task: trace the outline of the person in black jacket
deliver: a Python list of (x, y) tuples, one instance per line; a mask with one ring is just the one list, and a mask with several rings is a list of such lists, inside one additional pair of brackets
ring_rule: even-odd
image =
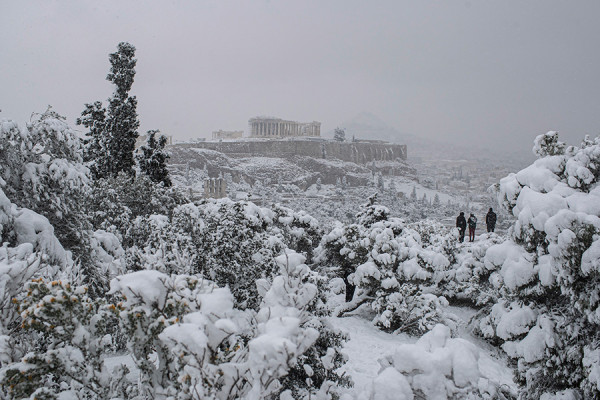
[(464, 212), (460, 212), (460, 215), (457, 217), (456, 222), (456, 226), (459, 230), (459, 242), (464, 242), (465, 233), (466, 227), (466, 220), (464, 216)]
[(469, 227), (469, 241), (473, 243), (475, 236), (475, 232), (477, 223), (477, 219), (473, 213), (471, 213), (469, 218), (467, 222)]
[(497, 218), (496, 213), (494, 213), (492, 208), (490, 208), (486, 216), (487, 233), (488, 232), (494, 232)]

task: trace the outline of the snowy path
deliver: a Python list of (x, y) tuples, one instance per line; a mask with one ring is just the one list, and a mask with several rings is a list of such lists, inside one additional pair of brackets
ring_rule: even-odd
[(378, 359), (393, 351), (394, 347), (403, 343), (414, 343), (418, 338), (407, 335), (394, 335), (386, 333), (378, 329), (372, 324), (370, 320), (362, 316), (350, 316), (341, 318), (332, 318), (332, 324), (348, 333), (350, 337), (344, 348), (344, 352), (348, 355), (349, 359), (343, 369), (351, 376), (354, 382), (353, 392), (358, 393), (375, 378), (380, 368)]
[[(355, 394), (361, 393), (377, 375), (380, 369), (378, 360), (388, 354), (392, 353), (398, 345), (416, 342), (420, 338), (404, 334), (396, 335), (383, 332), (374, 326), (368, 316), (363, 314), (331, 319), (333, 325), (349, 333), (349, 340), (343, 348), (349, 359), (343, 368), (352, 378), (355, 386), (350, 391)], [(498, 377), (500, 381), (511, 387), (517, 388), (512, 379), (512, 369), (507, 366), (504, 361), (498, 358), (497, 351), (491, 346), (470, 334), (466, 327), (469, 319), (474, 313), (473, 309), (458, 307), (449, 307), (448, 311), (456, 316), (459, 323), (458, 336), (474, 344), (482, 350), (485, 356), (483, 364), (488, 371), (493, 371), (494, 375)]]

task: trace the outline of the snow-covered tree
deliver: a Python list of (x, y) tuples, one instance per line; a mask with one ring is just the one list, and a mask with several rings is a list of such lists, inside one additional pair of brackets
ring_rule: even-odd
[(100, 229), (117, 234), (122, 240), (125, 248), (138, 243), (127, 233), (132, 227), (133, 222), (137, 217), (157, 214), (171, 216), (177, 206), (188, 202), (187, 198), (178, 188), (155, 184), (144, 174), (134, 177), (122, 173), (114, 177), (103, 179), (98, 179), (92, 182), (90, 199), (87, 205), (89, 215), (95, 229)]
[(331, 399), (339, 393), (339, 388), (349, 383), (347, 378), (336, 374), (335, 370), (343, 364), (344, 358), (339, 349), (345, 337), (332, 328), (321, 325), (325, 322), (315, 314), (318, 304), (318, 287), (311, 281), (312, 272), (303, 263), (303, 257), (293, 252), (278, 257), (278, 275), (272, 280), (257, 280), (261, 299), (258, 312), (251, 310), (240, 311), (234, 307), (234, 298), (228, 288), (219, 288), (210, 281), (187, 275), (168, 275), (155, 271), (140, 271), (119, 277), (111, 283), (112, 291), (121, 301), (113, 308), (127, 334), (129, 348), (140, 372), (140, 383), (136, 391), (142, 396), (171, 396), (182, 399), (248, 399), (293, 398), (297, 399), (314, 398)]
[(345, 129), (337, 127), (334, 131), (334, 140), (337, 141), (344, 142), (346, 139)]
[(417, 195), (416, 188), (417, 187), (413, 186), (413, 189), (410, 196), (410, 199), (415, 202), (417, 201)]
[(82, 125), (86, 128), (88, 128), (88, 132), (85, 133), (86, 137), (84, 141), (84, 161), (89, 167), (91, 174), (95, 178), (108, 176), (110, 158), (106, 156), (105, 152), (108, 146), (109, 136), (106, 127), (106, 110), (100, 101), (89, 104), (85, 104), (85, 109), (76, 121), (77, 125)]
[[(423, 248), (419, 234), (415, 230), (407, 229), (401, 219), (389, 217), (389, 209), (376, 204), (374, 195), (357, 215), (358, 223), (336, 228), (324, 236), (318, 250), (318, 259), (320, 263), (334, 269), (337, 275), (343, 278), (346, 284), (346, 303), (338, 310), (338, 314), (354, 309), (363, 303), (369, 303), (377, 315), (374, 322), (385, 330), (416, 333), (428, 331), (438, 322), (446, 320), (440, 308), (447, 303), (445, 299), (430, 293), (423, 293), (423, 287), (431, 286), (435, 270), (445, 269), (449, 264), (448, 258), (434, 251)], [(358, 296), (353, 295), (355, 288), (359, 289)]]
[(0, 386), (8, 388), (7, 395), (11, 398), (42, 398), (52, 399), (67, 395), (73, 398), (88, 398), (107, 399), (124, 394), (129, 383), (125, 381), (126, 368), (120, 368), (111, 375), (105, 367), (103, 357), (111, 342), (107, 329), (114, 317), (108, 308), (104, 307), (102, 300), (92, 300), (86, 295), (87, 287), (72, 287), (70, 283), (57, 280), (49, 281), (39, 278), (25, 285), (26, 295), (19, 299), (19, 309), (22, 317), (21, 328), (30, 335), (38, 335), (39, 339), (37, 344), (17, 362), (7, 365), (0, 370)]
[(111, 158), (110, 167), (110, 175), (115, 176), (120, 172), (124, 172), (129, 175), (133, 175), (135, 166), (134, 155), (135, 144), (138, 137), (139, 122), (137, 116), (137, 100), (135, 96), (128, 96), (134, 80), (136, 60), (135, 55), (135, 47), (128, 43), (122, 42), (118, 44), (118, 51), (109, 55), (111, 69), (106, 79), (116, 85), (113, 97), (109, 99), (108, 104), (106, 123), (107, 129), (110, 135), (110, 141), (108, 145), (108, 154)]
[(597, 377), (600, 372), (600, 273), (600, 218), (598, 182), (600, 178), (600, 136), (593, 139), (586, 137), (580, 147), (567, 146), (559, 141), (556, 131), (536, 137), (533, 151), (539, 158), (530, 166), (501, 180), (497, 187), (499, 201), (518, 219), (510, 231), (510, 240), (487, 249), (485, 264), (498, 271), (489, 278), (503, 296), (480, 323), (481, 334), (502, 346), (509, 356), (518, 361), (518, 379), (526, 386), (522, 397), (531, 399), (568, 389), (585, 398), (597, 398), (600, 394), (600, 387)]
[(9, 199), (21, 207), (25, 207), (45, 216), (54, 228), (57, 236), (63, 245), (74, 253), (77, 258), (86, 257), (86, 231), (90, 228), (84, 208), (89, 190), (89, 171), (83, 164), (81, 144), (76, 134), (60, 115), (48, 108), (46, 112), (34, 116), (25, 129), (19, 128), (17, 124), (11, 121), (3, 121), (0, 125), (0, 173), (5, 192)]
[(113, 96), (108, 99), (108, 106), (106, 110), (99, 101), (86, 105), (81, 117), (76, 122), (88, 128), (86, 148), (86, 158), (96, 178), (115, 177), (121, 172), (131, 175), (135, 173), (134, 151), (137, 138), (139, 123), (137, 113), (137, 100), (135, 96), (130, 96), (129, 92), (134, 81), (136, 63), (134, 46), (125, 42), (120, 42), (117, 47), (117, 52), (109, 54), (109, 59), (111, 66), (110, 71), (106, 78), (116, 86)]
[(157, 130), (151, 130), (147, 132), (146, 143), (139, 148), (137, 157), (140, 170), (150, 178), (153, 182), (162, 183), (165, 187), (172, 186), (167, 167), (168, 154), (165, 150), (167, 139), (164, 135), (160, 135), (157, 140), (156, 135), (160, 132)]

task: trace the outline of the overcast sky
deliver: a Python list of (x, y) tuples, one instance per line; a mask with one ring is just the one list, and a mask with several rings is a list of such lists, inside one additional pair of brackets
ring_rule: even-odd
[(73, 124), (86, 102), (107, 99), (114, 88), (105, 78), (109, 68), (108, 56), (122, 40), (136, 45), (137, 71), (132, 93), (138, 96), (141, 132), (155, 128), (178, 139), (208, 137), (213, 129), (246, 130), (249, 117), (267, 115), (299, 121), (320, 121), (325, 132), (364, 111), (371, 112), (398, 130), (419, 136), (509, 148), (514, 146), (529, 147), (536, 134), (558, 129), (565, 140), (576, 145), (585, 134), (600, 134), (600, 1), (506, 1), (356, 1), (350, 0), (252, 1), (204, 0), (172, 1), (83, 0), (63, 1), (40, 0), (0, 0), (0, 118), (11, 118), (24, 125), (32, 112), (42, 112), (49, 103)]

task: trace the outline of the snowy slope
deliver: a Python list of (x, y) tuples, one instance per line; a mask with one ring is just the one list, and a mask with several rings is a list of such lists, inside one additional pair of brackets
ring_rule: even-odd
[[(344, 350), (349, 358), (343, 370), (352, 376), (354, 387), (348, 391), (356, 397), (368, 390), (371, 384), (382, 368), (379, 361), (392, 353), (401, 345), (415, 343), (420, 338), (403, 334), (398, 335), (386, 333), (375, 327), (368, 318), (369, 312), (364, 309), (357, 311), (357, 315), (339, 318), (332, 318), (332, 323), (349, 334), (350, 339), (345, 345)], [(467, 340), (478, 348), (482, 355), (478, 363), (480, 369), (490, 376), (494, 376), (502, 383), (516, 392), (517, 386), (513, 381), (513, 371), (491, 346), (470, 334), (467, 328), (469, 318), (474, 314), (474, 310), (467, 308), (449, 306), (448, 311), (454, 313), (459, 322), (458, 337)]]

